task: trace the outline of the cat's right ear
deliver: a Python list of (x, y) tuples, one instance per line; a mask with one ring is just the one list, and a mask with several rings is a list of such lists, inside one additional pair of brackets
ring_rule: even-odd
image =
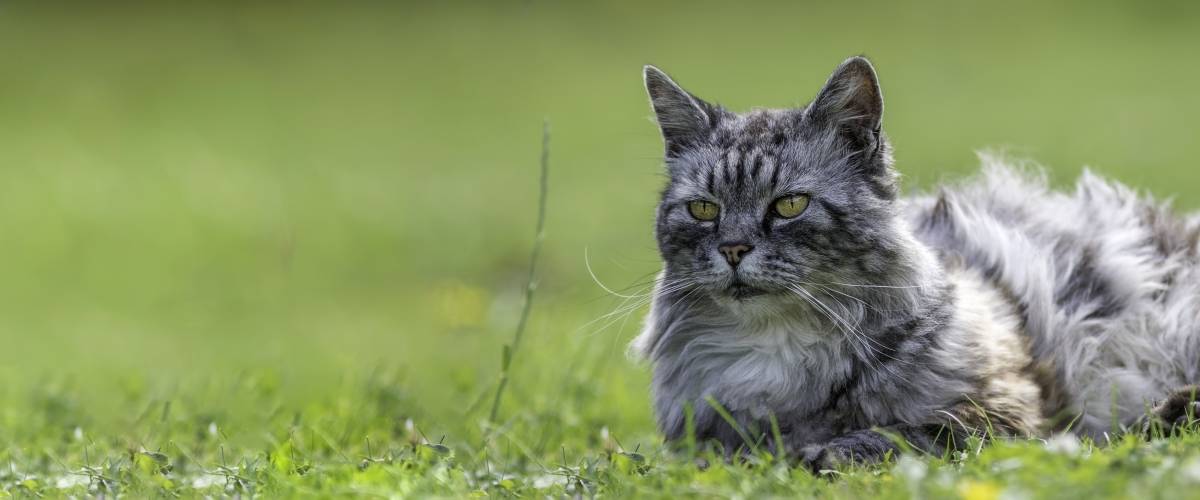
[(668, 156), (674, 156), (688, 146), (707, 136), (714, 125), (717, 114), (713, 106), (687, 92), (662, 71), (648, 64), (644, 69), (644, 82), (662, 134)]
[(861, 148), (865, 149), (878, 147), (880, 139), (883, 110), (883, 100), (877, 75), (872, 65), (866, 58), (860, 56), (848, 59), (837, 68), (812, 103), (805, 111), (805, 117), (813, 122), (837, 129)]

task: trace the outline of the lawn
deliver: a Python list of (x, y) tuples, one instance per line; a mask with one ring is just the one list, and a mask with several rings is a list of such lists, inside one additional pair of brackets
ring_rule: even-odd
[[(883, 467), (841, 470), (817, 477), (765, 455), (731, 465), (710, 456), (704, 470), (687, 451), (666, 450), (648, 408), (648, 368), (625, 358), (625, 345), (638, 329), (644, 305), (606, 292), (640, 295), (658, 266), (651, 225), (661, 174), (661, 147), (639, 79), (643, 63), (658, 64), (695, 93), (735, 109), (803, 104), (844, 57), (865, 52), (879, 69), (887, 104), (885, 120), (909, 192), (972, 173), (977, 149), (994, 149), (1044, 164), (1054, 181), (1065, 186), (1084, 167), (1174, 200), (1181, 210), (1200, 208), (1200, 172), (1195, 163), (1200, 6), (1192, 2), (948, 2), (900, 3), (547, 2), (343, 3), (0, 3), (0, 334), (0, 496), (392, 496), (840, 496), (1005, 498), (1200, 497), (1200, 433), (1143, 442), (1118, 434), (1099, 444), (1064, 438), (982, 444), (950, 457), (903, 456)], [(542, 123), (551, 129), (545, 232), (530, 312), (495, 419), (489, 419), (505, 353), (521, 316), (538, 206)]]

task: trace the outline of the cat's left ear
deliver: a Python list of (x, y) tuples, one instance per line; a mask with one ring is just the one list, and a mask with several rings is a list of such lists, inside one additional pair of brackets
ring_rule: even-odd
[(686, 91), (662, 71), (648, 64), (644, 69), (644, 82), (664, 140), (667, 156), (673, 156), (708, 135), (715, 123), (717, 116), (717, 109)]
[(883, 111), (883, 97), (875, 70), (865, 57), (852, 57), (844, 62), (836, 69), (811, 105), (805, 111), (805, 119), (817, 124), (829, 127), (836, 127), (859, 148), (873, 150), (879, 146)]

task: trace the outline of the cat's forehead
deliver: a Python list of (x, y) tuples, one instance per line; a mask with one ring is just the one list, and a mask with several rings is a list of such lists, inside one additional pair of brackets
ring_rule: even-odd
[(712, 132), (712, 143), (721, 147), (776, 145), (798, 135), (798, 127), (801, 122), (802, 110), (784, 109), (756, 109), (742, 114), (727, 114), (718, 121)]
[(766, 195), (790, 190), (811, 174), (804, 166), (806, 157), (815, 155), (822, 145), (807, 138), (800, 128), (803, 124), (801, 110), (776, 110), (764, 109), (736, 115), (730, 114), (723, 116), (706, 143), (684, 153), (672, 163), (672, 190), (682, 197), (697, 196), (705, 194), (726, 198), (734, 198), (757, 194)]

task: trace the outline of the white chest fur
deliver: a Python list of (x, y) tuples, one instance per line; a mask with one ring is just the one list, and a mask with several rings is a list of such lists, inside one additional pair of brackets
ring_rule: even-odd
[(847, 376), (850, 368), (841, 332), (823, 330), (821, 324), (803, 313), (781, 314), (779, 310), (761, 311), (744, 308), (728, 311), (736, 326), (704, 332), (696, 337), (681, 351), (674, 354), (683, 371), (682, 386), (675, 391), (675, 397), (687, 401), (712, 396), (732, 411), (745, 411), (755, 418), (766, 418), (772, 413), (811, 411), (823, 398), (815, 396), (828, 394), (833, 385)]

